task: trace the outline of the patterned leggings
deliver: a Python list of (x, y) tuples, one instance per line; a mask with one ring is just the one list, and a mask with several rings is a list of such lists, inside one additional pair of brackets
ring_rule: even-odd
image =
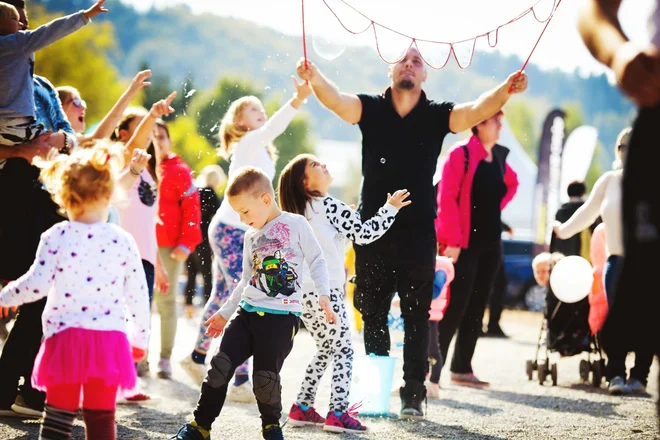
[[(211, 344), (211, 338), (205, 334), (207, 326), (203, 323), (219, 310), (239, 282), (242, 274), (243, 246), (245, 231), (225, 224), (214, 218), (209, 226), (209, 241), (214, 255), (213, 262), (214, 285), (211, 295), (204, 308), (195, 350), (200, 353), (207, 353)], [(236, 369), (236, 375), (248, 374), (248, 361)]]
[(315, 341), (317, 350), (306, 370), (299, 394), (297, 398), (297, 403), (313, 407), (319, 383), (331, 359), (333, 363), (333, 370), (330, 406), (331, 411), (345, 412), (349, 405), (349, 395), (352, 376), (352, 368), (354, 353), (352, 346), (350, 328), (344, 301), (343, 289), (331, 289), (330, 298), (333, 309), (339, 320), (339, 324), (326, 324), (325, 319), (325, 314), (318, 304), (318, 295), (314, 293), (303, 293), (303, 314), (301, 318), (306, 328)]

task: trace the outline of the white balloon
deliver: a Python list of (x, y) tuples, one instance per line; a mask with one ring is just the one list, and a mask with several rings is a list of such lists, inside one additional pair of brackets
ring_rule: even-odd
[(550, 279), (550, 285), (555, 296), (561, 301), (567, 303), (575, 303), (583, 299), (590, 293), (593, 282), (593, 270), (591, 265), (585, 258), (578, 256), (569, 256), (562, 259), (553, 267)]

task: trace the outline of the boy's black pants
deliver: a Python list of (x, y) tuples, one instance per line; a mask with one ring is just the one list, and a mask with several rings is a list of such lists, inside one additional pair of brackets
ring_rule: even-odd
[(218, 353), (213, 357), (208, 374), (202, 385), (201, 394), (194, 415), (195, 420), (200, 426), (210, 429), (212, 424), (219, 415), (225, 402), (228, 386), (236, 368), (245, 362), (248, 358), (253, 357), (253, 386), (262, 421), (262, 426), (279, 423), (282, 409), (280, 372), (284, 362), (293, 347), (293, 339), (299, 329), (299, 318), (291, 314), (282, 315), (276, 314), (248, 312), (241, 308), (235, 318), (229, 323), (224, 332)]

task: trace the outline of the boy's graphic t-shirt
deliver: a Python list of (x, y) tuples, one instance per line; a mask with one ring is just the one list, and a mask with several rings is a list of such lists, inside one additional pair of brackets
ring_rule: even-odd
[(307, 263), (310, 269), (309, 274), (317, 292), (321, 295), (329, 295), (329, 285), (328, 268), (319, 244), (310, 226), (305, 218), (299, 215), (284, 212), (260, 229), (250, 228), (246, 233), (244, 241), (243, 272), (241, 280), (219, 313), (228, 320), (239, 305), (249, 311), (258, 311), (272, 313), (291, 313), (298, 314), (302, 312), (301, 291), (303, 263)]

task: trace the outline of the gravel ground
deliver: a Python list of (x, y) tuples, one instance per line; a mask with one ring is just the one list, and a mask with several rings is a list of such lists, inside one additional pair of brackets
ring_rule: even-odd
[[(537, 381), (528, 381), (525, 374), (525, 360), (533, 356), (541, 318), (540, 314), (506, 311), (503, 317), (503, 329), (512, 337), (508, 340), (481, 339), (474, 360), (475, 372), (492, 383), (489, 389), (476, 389), (454, 386), (444, 376), (439, 400), (429, 401), (427, 419), (421, 422), (403, 422), (396, 419), (400, 403), (397, 396), (390, 400), (390, 418), (361, 418), (371, 430), (364, 435), (342, 435), (338, 437), (348, 439), (407, 439), (430, 438), (455, 439), (656, 439), (660, 438), (654, 404), (657, 394), (658, 365), (656, 360), (651, 373), (650, 396), (609, 396), (604, 388), (598, 389), (579, 381), (578, 361), (587, 355), (558, 359), (559, 386), (540, 386)], [(118, 439), (168, 439), (190, 417), (198, 396), (198, 390), (175, 362), (173, 380), (146, 379), (142, 381), (144, 389), (157, 399), (148, 405), (140, 407), (118, 407)], [(256, 406), (228, 403), (213, 428), (213, 439), (258, 439), (260, 423)], [(304, 369), (312, 355), (314, 346), (310, 336), (302, 331), (283, 369), (283, 401), (286, 412), (295, 398)], [(38, 421), (25, 421), (13, 419), (0, 419), (0, 439), (38, 439)], [(179, 360), (191, 349), (196, 332), (196, 322), (181, 317), (174, 359)], [(288, 440), (338, 438), (319, 429), (293, 428), (288, 426), (283, 429)], [(316, 406), (322, 414), (326, 411), (329, 395), (329, 381), (324, 377)], [(84, 439), (83, 425), (80, 419), (74, 429), (74, 439)], [(157, 331), (152, 346), (152, 366), (157, 362)], [(401, 348), (397, 347), (392, 354), (398, 358), (397, 381), (400, 373)], [(356, 336), (354, 340), (357, 353), (363, 354), (363, 342)], [(157, 329), (157, 315), (153, 327)], [(631, 367), (634, 359), (628, 358)]]

